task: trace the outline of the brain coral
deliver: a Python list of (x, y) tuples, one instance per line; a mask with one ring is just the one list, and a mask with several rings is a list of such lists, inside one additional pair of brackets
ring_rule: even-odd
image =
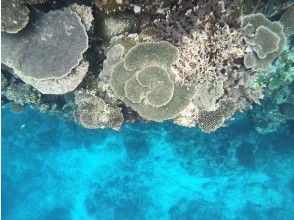
[(16, 0), (2, 0), (1, 3), (1, 31), (4, 31), (8, 33), (16, 33), (23, 29), (27, 24), (29, 20), (29, 10), (26, 6), (21, 4)]
[[(42, 88), (37, 84), (40, 82), (46, 86), (45, 81), (61, 81), (71, 73), (74, 68), (78, 66), (83, 57), (83, 53), (88, 49), (88, 39), (85, 28), (77, 14), (68, 9), (61, 10), (51, 11), (47, 14), (39, 12), (34, 20), (28, 26), (26, 30), (16, 35), (3, 34), (1, 39), (2, 59), (2, 63), (11, 68), (16, 75), (24, 81), (39, 89), (42, 93)], [(51, 85), (44, 89), (45, 93), (54, 94), (62, 94), (70, 91), (76, 87), (81, 81), (82, 77), (78, 77), (77, 81), (73, 81), (70, 87), (63, 83), (56, 83), (61, 85), (57, 92), (54, 87), (50, 90)]]
[(182, 85), (175, 83), (174, 75), (170, 69), (173, 62), (177, 60), (178, 56), (178, 50), (167, 42), (158, 42), (156, 43), (140, 43), (129, 50), (122, 61), (117, 64), (113, 70), (111, 77), (111, 85), (113, 90), (119, 98), (136, 111), (143, 117), (149, 120), (160, 121), (176, 117), (188, 104), (194, 94), (194, 90)]
[(244, 30), (245, 39), (251, 51), (246, 54), (244, 59), (244, 63), (247, 68), (251, 68), (256, 71), (259, 70), (263, 70), (267, 69), (271, 62), (281, 54), (284, 48), (286, 41), (286, 37), (284, 32), (283, 27), (279, 21), (272, 22), (266, 18), (263, 14), (259, 13), (242, 17), (241, 21), (241, 25)]

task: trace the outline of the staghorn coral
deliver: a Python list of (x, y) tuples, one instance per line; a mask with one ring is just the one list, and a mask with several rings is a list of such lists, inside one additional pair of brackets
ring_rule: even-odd
[(291, 4), (291, 1), (287, 0), (268, 0), (264, 1), (248, 0), (241, 0), (243, 1), (239, 1), (239, 5), (241, 5), (242, 10), (243, 14), (249, 14), (254, 13), (252, 14), (261, 13), (267, 16), (268, 17), (273, 17), (280, 13), (280, 12)]
[(121, 112), (121, 109), (117, 107), (113, 107), (106, 103), (102, 98), (95, 96), (91, 94), (88, 94), (82, 91), (77, 91), (75, 94), (75, 103), (77, 107), (74, 113), (74, 117), (76, 122), (87, 128), (91, 129), (102, 128), (107, 128), (120, 129), (121, 126), (124, 120), (123, 116)]
[(194, 90), (174, 82), (174, 76), (170, 70), (171, 65), (177, 58), (178, 53), (177, 49), (166, 42), (159, 42), (157, 43), (140, 43), (129, 50), (127, 54), (125, 55), (124, 60), (117, 64), (113, 70), (111, 77), (111, 86), (116, 95), (128, 106), (129, 106), (139, 113), (142, 117), (149, 120), (160, 121), (173, 118), (179, 114), (186, 106), (194, 94)]
[(290, 6), (282, 16), (280, 20), (280, 21), (284, 27), (284, 30), (287, 36), (290, 36), (294, 34), (294, 21), (293, 23), (294, 17), (294, 5)]
[(23, 29), (28, 23), (29, 19), (29, 10), (26, 6), (21, 4), (16, 0), (4, 0), (2, 1), (1, 2), (1, 31), (4, 31), (8, 33), (16, 33)]
[[(83, 57), (83, 53), (88, 49), (88, 38), (85, 29), (76, 13), (68, 9), (61, 10), (51, 11), (46, 14), (39, 12), (34, 21), (32, 21), (26, 30), (19, 34), (15, 35), (3, 34), (1, 39), (2, 59), (2, 63), (11, 68), (18, 77), (27, 83), (32, 85), (40, 91), (47, 94), (63, 94), (73, 90), (81, 81), (86, 72), (86, 65), (83, 61), (79, 67), (78, 65)], [(84, 69), (81, 73), (80, 69)], [(25, 43), (30, 41), (30, 44)]]
[(140, 13), (142, 10), (142, 12), (155, 14), (156, 13), (160, 13), (164, 10), (163, 9), (169, 6), (173, 5), (178, 1), (176, 0), (130, 0), (130, 4), (133, 5), (138, 6), (136, 7), (140, 8)]
[(251, 68), (256, 71), (260, 70), (264, 70), (269, 67), (272, 61), (280, 55), (284, 49), (286, 41), (286, 37), (284, 32), (283, 27), (279, 21), (272, 22), (266, 18), (263, 14), (259, 13), (242, 17), (241, 21), (241, 25), (244, 29), (245, 39), (248, 46), (249, 52), (245, 55), (244, 62), (246, 68)]

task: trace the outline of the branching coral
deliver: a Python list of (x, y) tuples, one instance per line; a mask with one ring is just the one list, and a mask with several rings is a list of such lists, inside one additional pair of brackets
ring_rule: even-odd
[(27, 24), (29, 20), (29, 10), (25, 5), (21, 4), (16, 0), (4, 0), (2, 1), (1, 2), (1, 31), (4, 31), (8, 33), (16, 33), (23, 29)]
[(246, 55), (244, 59), (244, 63), (247, 68), (251, 68), (256, 71), (260, 70), (264, 70), (269, 67), (272, 61), (280, 55), (284, 49), (286, 41), (286, 37), (284, 32), (283, 27), (280, 22), (272, 22), (266, 18), (263, 14), (258, 13), (242, 17), (241, 21), (241, 25), (244, 29), (245, 38), (246, 42), (249, 46), (250, 50)]
[(159, 42), (157, 43), (140, 43), (128, 51), (124, 58), (124, 60), (117, 64), (113, 71), (111, 78), (111, 85), (117, 96), (121, 99), (129, 106), (135, 110), (143, 117), (149, 120), (160, 121), (176, 117), (187, 105), (194, 94), (194, 90), (175, 82), (173, 73), (170, 70), (172, 63), (177, 59), (178, 53), (177, 49), (168, 43), (166, 42)]
[[(158, 19), (154, 22), (154, 26), (144, 29), (141, 35), (144, 40), (156, 42), (164, 40), (169, 42), (179, 50), (179, 58), (172, 65), (172, 71), (175, 75), (175, 81), (192, 87), (196, 89), (195, 96), (189, 104), (184, 110), (175, 120), (176, 123), (185, 126), (197, 126), (199, 117), (198, 116), (205, 113), (213, 115), (213, 112), (220, 108), (220, 100), (225, 103), (232, 102), (234, 106), (233, 111), (242, 110), (251, 106), (252, 103), (257, 102), (262, 98), (261, 89), (253, 85), (257, 74), (253, 71), (246, 71), (242, 63), (245, 55), (246, 45), (243, 41), (243, 33), (242, 28), (236, 25), (238, 19), (232, 15), (229, 15), (230, 8), (226, 8), (222, 2), (213, 1), (200, 4), (194, 2), (183, 2), (179, 8), (175, 7), (169, 11), (165, 19)], [(206, 129), (213, 130), (217, 127), (221, 125), (223, 120), (219, 118), (219, 123), (212, 123), (211, 125), (214, 129)]]
[[(31, 22), (24, 32), (15, 35), (3, 34), (1, 47), (2, 51), (2, 63), (11, 68), (19, 78), (35, 87), (43, 93), (52, 94), (63, 94), (72, 90), (80, 83), (82, 79), (81, 75), (85, 75), (86, 71), (83, 74), (74, 74), (73, 69), (77, 67), (83, 57), (83, 53), (88, 49), (88, 38), (80, 19), (77, 14), (68, 9), (52, 11), (46, 14), (39, 12), (35, 20)], [(73, 74), (77, 77), (68, 84), (68, 78), (74, 77)], [(63, 82), (64, 79), (67, 83)]]
[(108, 104), (101, 98), (84, 92), (79, 91), (75, 93), (75, 102), (77, 106), (74, 115), (76, 122), (80, 123), (84, 127), (92, 129), (99, 128), (108, 128), (119, 129), (121, 126), (124, 120), (123, 116), (121, 112), (121, 109), (117, 107), (113, 107)]
[[(261, 14), (246, 15), (240, 20), (242, 8), (236, 1), (212, 1), (187, 0), (176, 2), (172, 0), (143, 1), (139, 0), (97, 0), (92, 2), (105, 13), (92, 13), (92, 8), (84, 5), (73, 4), (64, 9), (50, 10), (57, 6), (48, 2), (49, 12), (35, 11), (29, 24), (21, 32), (14, 34), (2, 33), (2, 65), (26, 83), (31, 85), (41, 93), (41, 97), (48, 101), (38, 109), (46, 110), (50, 102), (55, 103), (50, 97), (62, 100), (51, 109), (63, 112), (63, 107), (74, 114), (75, 121), (87, 128), (120, 127), (124, 121), (141, 118), (160, 122), (169, 119), (180, 125), (192, 127), (197, 126), (206, 132), (212, 132), (218, 128), (237, 111), (242, 111), (262, 99), (262, 88), (273, 84), (256, 81), (258, 74), (269, 66), (271, 62), (281, 54), (286, 41), (284, 31), (291, 34), (293, 6), (288, 9), (279, 22), (272, 22)], [(292, 118), (290, 101), (284, 102), (280, 96), (281, 100), (276, 110)], [(19, 5), (42, 3), (42, 0), (12, 0)], [(5, 91), (12, 95), (9, 80), (4, 81)], [(7, 97), (15, 103), (15, 110), (24, 105), (12, 100), (11, 95)], [(75, 93), (75, 100), (67, 103), (66, 98)], [(103, 50), (106, 58), (103, 63), (103, 69), (100, 73), (103, 59), (101, 55)], [(92, 26), (93, 16), (101, 19)], [(3, 5), (8, 7), (12, 6), (5, 0)], [(18, 8), (18, 14), (24, 8)], [(280, 12), (274, 19), (280, 18)], [(75, 102), (76, 109), (71, 105)], [(89, 46), (90, 50), (84, 55)], [(24, 17), (17, 17), (24, 21)], [(138, 34), (131, 34), (134, 30)], [(93, 54), (98, 51), (99, 56)], [(62, 94), (54, 97), (53, 94)], [(152, 23), (154, 17), (158, 18)], [(64, 3), (58, 3), (58, 7)]]

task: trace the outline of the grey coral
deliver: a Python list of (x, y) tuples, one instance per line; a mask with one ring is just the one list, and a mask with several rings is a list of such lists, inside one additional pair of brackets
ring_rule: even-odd
[[(60, 82), (67, 76), (72, 73), (73, 69), (78, 66), (83, 57), (83, 53), (88, 49), (88, 38), (84, 27), (78, 15), (74, 12), (68, 9), (52, 11), (46, 14), (39, 12), (34, 20), (29, 25), (26, 30), (16, 35), (3, 34), (1, 42), (2, 56), (2, 63), (11, 68), (16, 75), (21, 79), (35, 87), (41, 91), (38, 84), (40, 82), (56, 80)], [(82, 81), (77, 79), (74, 86), (66, 87), (67, 83), (56, 83), (61, 85), (58, 92), (53, 86), (53, 91), (46, 87), (47, 92), (43, 92), (49, 94), (63, 94), (72, 90)]]
[(28, 23), (29, 19), (29, 10), (26, 5), (21, 4), (16, 0), (2, 0), (1, 3), (1, 31), (4, 31), (8, 33), (16, 33), (23, 29)]

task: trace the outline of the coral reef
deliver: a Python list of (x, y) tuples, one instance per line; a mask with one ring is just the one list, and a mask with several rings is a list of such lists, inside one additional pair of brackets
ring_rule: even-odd
[(16, 33), (23, 29), (28, 23), (29, 21), (29, 10), (25, 5), (21, 4), (16, 0), (4, 0), (2, 1), (1, 2), (1, 31), (4, 31), (8, 33)]
[(19, 2), (23, 4), (33, 5), (38, 4), (43, 4), (49, 1), (52, 1), (50, 0), (16, 0)]
[(168, 43), (166, 42), (160, 42), (156, 43), (141, 43), (131, 48), (125, 56), (122, 62), (118, 63), (113, 70), (111, 77), (111, 84), (112, 88), (118, 97), (123, 100), (126, 104), (138, 112), (143, 117), (149, 120), (160, 121), (176, 117), (186, 106), (194, 94), (193, 90), (174, 81), (174, 76), (170, 69), (173, 62), (177, 59), (178, 53), (177, 49)]
[[(32, 21), (26, 30), (20, 34), (16, 35), (3, 34), (1, 39), (2, 59), (2, 63), (11, 68), (16, 75), (24, 81), (33, 86), (42, 92), (48, 94), (63, 94), (73, 90), (81, 81), (81, 76), (78, 65), (83, 57), (83, 53), (88, 49), (88, 38), (85, 29), (76, 13), (68, 9), (52, 11), (46, 14), (39, 12), (33, 23)], [(70, 83), (67, 82), (69, 78), (73, 78)], [(81, 64), (83, 69), (85, 69), (84, 64)], [(81, 74), (84, 76), (86, 71)], [(76, 71), (72, 70), (76, 67)], [(28, 45), (26, 42), (30, 42)]]
[(14, 109), (18, 108), (19, 110), (18, 112), (23, 109), (26, 105), (39, 105), (41, 102), (41, 94), (37, 91), (31, 86), (20, 81), (15, 78), (11, 78), (11, 79), (8, 78), (6, 73), (2, 72), (1, 73), (1, 86), (2, 92), (1, 96), (10, 102), (10, 105), (15, 108)]
[(165, 8), (176, 3), (178, 1), (176, 0), (95, 0), (95, 4), (97, 8), (106, 14), (115, 14), (116, 12), (120, 12), (128, 10), (132, 10), (136, 13), (147, 13), (154, 14), (158, 13), (159, 14), (163, 12)]
[(265, 17), (264, 15), (259, 13), (260, 14), (255, 14), (249, 15), (242, 17), (241, 21), (241, 25), (244, 29), (245, 39), (250, 49), (245, 56), (244, 61), (246, 68), (251, 68), (256, 71), (260, 70), (264, 70), (269, 67), (272, 61), (280, 55), (284, 49), (286, 42), (286, 38), (283, 27), (281, 23), (276, 21), (272, 22)]
[(92, 8), (88, 6), (82, 5), (80, 5), (76, 3), (69, 6), (69, 7), (72, 11), (76, 12), (81, 19), (81, 21), (85, 27), (87, 32), (88, 31), (89, 31), (92, 26), (92, 23), (94, 19), (93, 14)]
[[(232, 14), (228, 14), (233, 8), (225, 8), (222, 2), (211, 1), (204, 4), (190, 3), (183, 2), (179, 7), (175, 7), (168, 12), (165, 19), (156, 19), (153, 27), (148, 27), (143, 30), (142, 37), (148, 41), (168, 41), (179, 50), (179, 58), (172, 64), (172, 72), (176, 75), (175, 80), (191, 87), (195, 87), (196, 93), (191, 102), (175, 121), (177, 123), (184, 126), (197, 126), (200, 112), (207, 112), (214, 111), (220, 107), (220, 100), (233, 102), (235, 111), (243, 110), (249, 107), (263, 97), (260, 88), (253, 86), (257, 75), (257, 71), (249, 71), (242, 65), (246, 50), (247, 45), (243, 42), (244, 36), (243, 31), (241, 26), (236, 25), (237, 18)], [(218, 127), (222, 125), (223, 120), (219, 119), (217, 123), (212, 125), (213, 129), (218, 123)], [(200, 127), (204, 130), (211, 130)]]
[[(1, 69), (1, 95), (2, 105), (9, 104), (12, 110), (16, 112), (20, 112), (24, 110), (28, 106), (32, 107), (39, 110), (40, 112), (49, 114), (56, 115), (63, 118), (72, 120), (71, 112), (73, 111), (73, 106), (70, 100), (66, 96), (62, 97), (63, 96), (43, 95), (33, 87), (23, 82), (18, 78), (17, 78), (8, 72)], [(67, 101), (64, 100), (67, 99)]]
[(102, 36), (106, 39), (110, 40), (112, 37), (117, 36), (121, 34), (127, 33), (131, 33), (137, 30), (138, 24), (136, 17), (131, 14), (125, 13), (118, 13), (120, 14), (110, 15), (106, 15), (104, 19), (104, 26)]
[(294, 21), (294, 5), (293, 5), (289, 7), (285, 13), (281, 16), (280, 21), (284, 27), (286, 35), (289, 36), (293, 35), (294, 33), (294, 24), (293, 19)]
[(218, 128), (223, 124), (225, 120), (233, 115), (235, 111), (235, 107), (233, 102), (226, 100), (227, 101), (222, 101), (219, 107), (214, 111), (207, 111), (203, 110), (199, 112), (198, 125), (202, 130), (206, 132), (210, 132), (214, 131)]
[(293, 65), (294, 61), (294, 47), (291, 46), (275, 61), (272, 67), (268, 71), (261, 73), (258, 79), (258, 84), (265, 86), (264, 93), (265, 98), (262, 101), (260, 106), (256, 106), (250, 114), (256, 127), (256, 130), (262, 133), (283, 132), (287, 132), (288, 129), (286, 125), (288, 120), (291, 120), (291, 111), (293, 107), (294, 81), (294, 69)]
[[(20, 109), (24, 104), (14, 100), (9, 92), (14, 84), (12, 79), (16, 79), (19, 85), (29, 84), (25, 90), (32, 94), (38, 93), (41, 98), (40, 104), (27, 103), (43, 112), (54, 112), (74, 120), (86, 128), (102, 128), (107, 127), (120, 128), (123, 122), (131, 122), (138, 120), (162, 121), (171, 119), (174, 123), (188, 127), (198, 127), (206, 132), (212, 132), (219, 128), (237, 112), (243, 112), (249, 110), (265, 96), (265, 111), (269, 110), (274, 103), (266, 101), (273, 97), (276, 101), (275, 113), (277, 120), (289, 120), (293, 119), (292, 104), (292, 76), (287, 72), (293, 72), (288, 56), (291, 49), (286, 47), (286, 35), (290, 36), (292, 32), (293, 5), (285, 1), (277, 3), (271, 2), (232, 1), (164, 0), (149, 1), (133, 0), (98, 0), (86, 2), (82, 1), (74, 2), (68, 1), (55, 3), (50, 1), (34, 0), (19, 0), (14, 12), (20, 13), (27, 4), (32, 10), (30, 21), (20, 33), (2, 33), (2, 69), (13, 74), (11, 78), (3, 78), (4, 103), (14, 103), (14, 109)], [(258, 120), (262, 123), (262, 117), (256, 116), (254, 121)], [(4, 2), (4, 7), (11, 7), (10, 3)], [(47, 2), (42, 6), (34, 6)], [(283, 75), (282, 69), (288, 73)]]
[(74, 114), (75, 121), (79, 123), (83, 126), (90, 129), (103, 128), (107, 128), (120, 129), (124, 120), (122, 113), (120, 108), (113, 107), (105, 103), (103, 99), (94, 95), (88, 94), (82, 91), (77, 91), (75, 94), (75, 103), (77, 107)]

